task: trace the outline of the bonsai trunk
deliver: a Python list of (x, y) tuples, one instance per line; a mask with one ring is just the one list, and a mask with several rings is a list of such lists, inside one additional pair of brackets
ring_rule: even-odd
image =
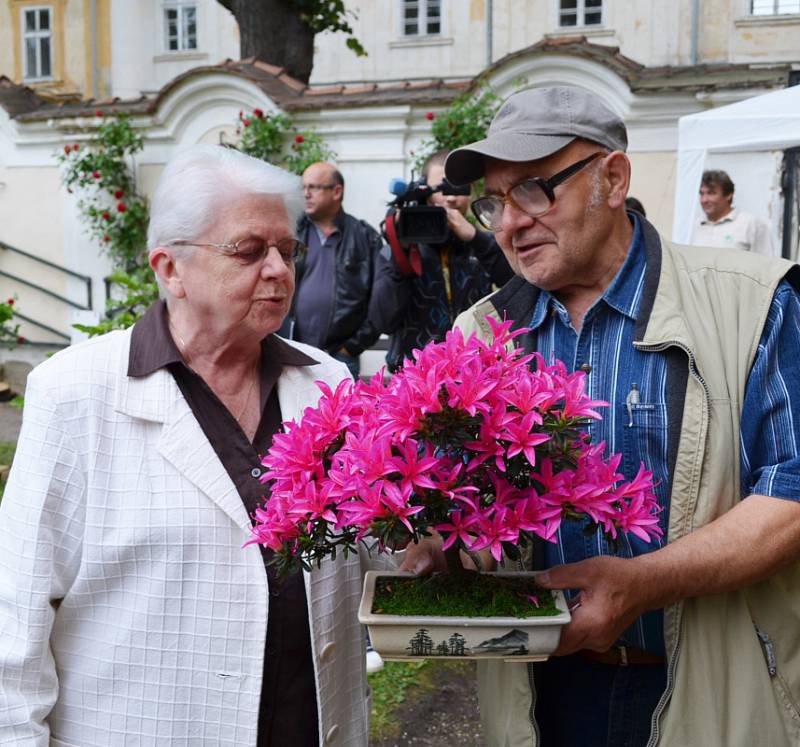
[(457, 543), (453, 543), (444, 553), (447, 564), (449, 574), (454, 578), (458, 579), (462, 582), (468, 582), (468, 579), (476, 573), (464, 567), (461, 560), (460, 549)]

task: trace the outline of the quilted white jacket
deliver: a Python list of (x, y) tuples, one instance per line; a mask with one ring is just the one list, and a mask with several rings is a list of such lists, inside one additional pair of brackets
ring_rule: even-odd
[[(163, 369), (141, 379), (126, 377), (130, 330), (111, 333), (65, 350), (36, 368), (29, 377), (21, 436), (0, 512), (0, 745), (110, 747), (121, 745), (255, 745), (269, 596), (265, 568), (257, 546), (243, 547), (251, 526), (242, 501), (171, 375)], [(363, 634), (356, 617), (361, 581), (360, 559), (354, 556), (327, 563), (305, 576), (317, 689), (321, 745), (367, 745), (368, 687), (364, 670)], [(318, 366), (286, 367), (277, 384), (283, 419), (298, 418), (321, 394), (313, 382), (323, 379), (333, 386), (346, 375), (346, 368), (318, 350), (294, 343), (321, 362)]]

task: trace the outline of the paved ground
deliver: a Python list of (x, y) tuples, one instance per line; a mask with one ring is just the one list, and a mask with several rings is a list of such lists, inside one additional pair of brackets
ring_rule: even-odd
[(18, 436), (22, 418), (22, 411), (13, 407), (7, 403), (0, 403), (0, 442), (12, 441), (16, 441)]
[(409, 697), (399, 710), (398, 717), (404, 726), (400, 737), (371, 743), (369, 747), (485, 747), (480, 727), (475, 671), (472, 663), (470, 672), (466, 677), (464, 672), (443, 667), (438, 668), (435, 677), (436, 689), (417, 698)]

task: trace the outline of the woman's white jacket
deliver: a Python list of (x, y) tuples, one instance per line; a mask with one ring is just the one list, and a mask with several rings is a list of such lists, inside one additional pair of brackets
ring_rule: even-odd
[[(30, 375), (18, 448), (0, 511), (0, 745), (107, 747), (121, 745), (255, 745), (269, 598), (265, 568), (257, 545), (244, 548), (251, 524), (239, 495), (169, 372), (163, 369), (143, 378), (128, 378), (129, 331), (114, 332), (67, 349), (36, 368)], [(361, 560), (352, 554), (305, 575), (322, 744), (367, 746), (368, 700), (363, 634), (356, 617), (361, 581)], [(318, 366), (286, 367), (277, 384), (283, 419), (298, 418), (321, 395), (314, 381), (324, 380), (333, 387), (347, 375), (345, 367), (316, 349), (293, 343), (321, 362)]]

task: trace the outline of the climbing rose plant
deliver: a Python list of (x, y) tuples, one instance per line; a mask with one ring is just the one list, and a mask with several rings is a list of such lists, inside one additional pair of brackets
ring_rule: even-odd
[(445, 110), (437, 115), (432, 112), (427, 112), (426, 117), (431, 123), (431, 137), (423, 141), (415, 155), (414, 170), (419, 172), (428, 156), (441, 149), (451, 150), (484, 139), (490, 124), (502, 101), (490, 88), (486, 87), (459, 97)]
[(89, 232), (112, 259), (114, 270), (107, 280), (116, 291), (115, 297), (109, 299), (106, 317), (97, 325), (74, 325), (80, 330), (93, 335), (132, 325), (157, 298), (157, 286), (147, 260), (146, 239), (149, 211), (146, 199), (138, 193), (131, 161), (143, 147), (143, 137), (133, 126), (126, 115), (107, 116), (99, 109), (96, 113), (97, 126), (88, 128), (89, 137), (83, 143), (66, 143), (57, 158), (62, 168), (62, 182), (70, 192), (79, 191), (78, 209)]
[(298, 131), (289, 115), (279, 113), (266, 114), (261, 108), (255, 108), (252, 113), (239, 112), (236, 133), (239, 138), (236, 147), (246, 154), (282, 167), (293, 173), (301, 175), (309, 165), (316, 162), (334, 160), (337, 154), (330, 149), (319, 134), (312, 131)]
[(20, 324), (14, 322), (16, 298), (10, 297), (5, 301), (0, 303), (0, 344), (5, 346), (12, 347), (25, 342), (25, 338), (18, 334)]
[(661, 535), (651, 473), (642, 465), (633, 481), (626, 482), (618, 471), (621, 455), (604, 458), (605, 443), (591, 444), (586, 428), (604, 403), (587, 398), (584, 372), (568, 373), (563, 362), (547, 365), (539, 354), (526, 355), (511, 342), (521, 331), (511, 332), (511, 322), (491, 323), (494, 337), (491, 344), (452, 330), (443, 342), (428, 344), (386, 384), (380, 372), (369, 382), (344, 381), (334, 390), (319, 382), (323, 394), (316, 408), (307, 408), (300, 422), (288, 422), (284, 433), (278, 434), (263, 462), (270, 498), (256, 512), (252, 541), (274, 549), (280, 573), (299, 566), (308, 569), (340, 551), (351, 553), (359, 541), (372, 537), (383, 551), (438, 531), (451, 568), (458, 566), (458, 552), (488, 549), (495, 559), (520, 557), (520, 549), (539, 537), (552, 542), (562, 520), (586, 521), (589, 529), (599, 528), (613, 541), (628, 531), (648, 541)]

